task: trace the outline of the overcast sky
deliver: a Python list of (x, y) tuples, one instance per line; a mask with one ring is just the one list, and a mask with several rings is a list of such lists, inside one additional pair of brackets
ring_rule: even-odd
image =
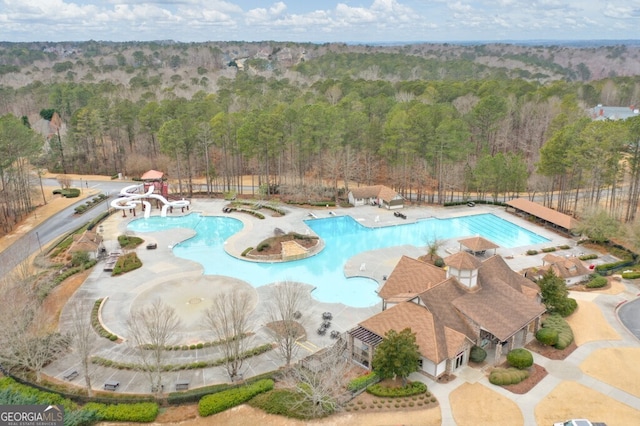
[(79, 41), (90, 40), (127, 41), (170, 40), (185, 42), (218, 41), (258, 41), (265, 40), (309, 42), (495, 41), (506, 40), (557, 40), (640, 39), (640, 0), (337, 0), (232, 0), (228, 1), (214, 0), (0, 0), (0, 41)]

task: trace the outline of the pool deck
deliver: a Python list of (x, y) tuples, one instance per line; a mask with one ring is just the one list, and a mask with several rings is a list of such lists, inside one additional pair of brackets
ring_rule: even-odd
[[(252, 338), (251, 348), (272, 341), (265, 327), (273, 286), (267, 285), (255, 289), (247, 283), (222, 275), (204, 276), (201, 264), (175, 257), (172, 253), (172, 246), (194, 235), (192, 230), (178, 229), (169, 231), (144, 233), (145, 244), (136, 249), (144, 267), (115, 278), (99, 264), (63, 309), (59, 319), (62, 332), (71, 328), (71, 307), (82, 305), (90, 308), (97, 299), (107, 297), (102, 313), (103, 323), (114, 333), (126, 339), (119, 344), (103, 338), (96, 338), (94, 355), (119, 362), (139, 363), (135, 351), (127, 338), (127, 320), (133, 308), (160, 297), (175, 308), (184, 325), (175, 343), (191, 344), (216, 340), (198, 317), (208, 306), (208, 300), (237, 287), (251, 293), (254, 309), (253, 316), (256, 333)], [(568, 244), (571, 249), (559, 251), (558, 255), (579, 254), (586, 250), (577, 246), (575, 241), (530, 223), (497, 207), (484, 206), (447, 208), (426, 206), (404, 208), (407, 220), (394, 216), (393, 211), (373, 207), (308, 209), (285, 206), (286, 215), (278, 217), (267, 216), (263, 221), (243, 213), (223, 213), (221, 209), (229, 203), (222, 200), (195, 200), (190, 211), (205, 215), (228, 216), (241, 220), (245, 227), (225, 242), (225, 251), (239, 258), (244, 250), (273, 235), (275, 228), (302, 233), (313, 232), (304, 224), (304, 219), (349, 215), (365, 226), (374, 227), (398, 225), (432, 217), (445, 218), (484, 213), (491, 213), (549, 239), (545, 244), (496, 250), (515, 271), (542, 264), (542, 255), (526, 256), (526, 250)], [(330, 336), (330, 331), (346, 332), (360, 322), (381, 310), (381, 303), (365, 308), (356, 308), (337, 303), (322, 303), (310, 297), (312, 288), (308, 285), (309, 291), (301, 322), (307, 331), (306, 339), (300, 341), (297, 360), (335, 342)], [(362, 276), (374, 279), (381, 285), (391, 273), (401, 256), (417, 257), (426, 253), (426, 248), (405, 245), (360, 253), (345, 261), (344, 272), (346, 276)], [(118, 392), (145, 393), (150, 391), (146, 377), (140, 372), (96, 366), (92, 376), (93, 389), (100, 390), (107, 380), (120, 381)], [(212, 367), (203, 369), (174, 371), (163, 374), (167, 391), (174, 391), (174, 383), (188, 379), (191, 388), (230, 381), (222, 367)], [(117, 236), (128, 232), (126, 226), (134, 217), (114, 214), (99, 227), (108, 252), (117, 249)], [(180, 364), (222, 358), (218, 347), (167, 352), (167, 363)], [(279, 368), (281, 364), (277, 350), (246, 360), (244, 376), (249, 377)], [(82, 375), (80, 361), (71, 354), (45, 367), (45, 373), (62, 381), (65, 372), (74, 367)], [(439, 253), (443, 258), (460, 250), (456, 239), (443, 241)], [(322, 312), (333, 313), (332, 326), (325, 335), (317, 335), (316, 330), (322, 322)], [(157, 243), (157, 249), (147, 251), (145, 243)], [(74, 379), (74, 384), (84, 384), (84, 377)]]

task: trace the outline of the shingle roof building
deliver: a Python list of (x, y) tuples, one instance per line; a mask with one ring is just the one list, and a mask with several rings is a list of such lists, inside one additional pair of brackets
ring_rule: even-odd
[[(405, 257), (401, 259), (379, 293), (383, 300), (384, 311), (362, 322), (350, 332), (354, 360), (366, 366), (370, 365), (375, 348), (389, 330), (401, 331), (408, 327), (414, 333), (423, 358), (422, 369), (425, 374), (435, 377), (454, 370), (467, 360), (470, 348), (475, 345), (483, 345), (494, 350), (495, 361), (501, 356), (503, 344), (509, 348), (524, 344), (527, 339), (539, 326), (539, 321), (546, 308), (540, 301), (536, 284), (512, 270), (500, 256), (493, 256), (482, 262), (466, 252), (460, 252), (444, 259), (447, 267), (446, 271), (429, 264)], [(366, 342), (357, 337), (367, 335)]]

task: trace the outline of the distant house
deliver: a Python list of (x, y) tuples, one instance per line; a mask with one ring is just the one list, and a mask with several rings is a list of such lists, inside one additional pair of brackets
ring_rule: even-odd
[(546, 310), (540, 299), (537, 285), (530, 280), (511, 270), (500, 256), (493, 256), (482, 262), (468, 253), (460, 252), (445, 258), (446, 270), (403, 256), (379, 293), (383, 300), (383, 311), (367, 319), (348, 332), (350, 352), (353, 361), (370, 369), (375, 349), (389, 330), (400, 331), (408, 327), (415, 334), (421, 356), (420, 367), (422, 373), (435, 379), (446, 373), (452, 373), (468, 363), (470, 350), (475, 345), (482, 347), (491, 355), (494, 365), (499, 361), (503, 353), (524, 345), (531, 340), (540, 326), (541, 316)]
[(556, 276), (562, 278), (568, 287), (569, 286), (582, 282), (588, 281), (591, 271), (584, 265), (580, 259), (574, 256), (566, 257), (559, 256), (548, 253), (543, 258), (543, 266), (536, 268), (530, 268), (525, 271), (525, 276), (535, 281), (541, 279), (547, 271), (552, 270)]
[(349, 203), (354, 206), (371, 205), (376, 205), (390, 209), (396, 209), (403, 208), (404, 204), (404, 200), (402, 196), (392, 189), (383, 185), (377, 185), (373, 186), (359, 187), (351, 190), (348, 195)]
[(628, 118), (640, 116), (640, 109), (636, 106), (632, 105), (628, 107), (612, 106), (597, 105), (597, 106), (591, 109), (590, 112), (591, 118), (594, 120), (624, 120)]

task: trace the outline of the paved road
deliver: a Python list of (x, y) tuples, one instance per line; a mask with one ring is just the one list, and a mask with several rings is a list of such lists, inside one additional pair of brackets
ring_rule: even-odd
[[(86, 200), (79, 200), (78, 202), (53, 216), (27, 233), (2, 252), (0, 254), (0, 277), (3, 277), (12, 270), (23, 260), (39, 250), (50, 242), (64, 234), (78, 228), (105, 211), (109, 207), (107, 203), (96, 207), (79, 216), (74, 215), (74, 208), (78, 205), (83, 204)], [(96, 188), (107, 194), (114, 194), (131, 183), (119, 181), (72, 181), (72, 186), (87, 188)], [(57, 186), (58, 182), (54, 179), (44, 179), (43, 185)]]
[(618, 316), (620, 320), (624, 325), (636, 338), (640, 339), (640, 297), (633, 300), (622, 305), (618, 310)]

